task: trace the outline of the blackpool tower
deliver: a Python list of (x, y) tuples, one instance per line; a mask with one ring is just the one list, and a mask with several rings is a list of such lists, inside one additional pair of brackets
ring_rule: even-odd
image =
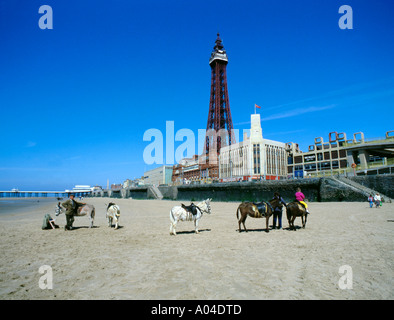
[(235, 143), (235, 140), (233, 130), (233, 126), (230, 109), (227, 84), (226, 67), (228, 63), (228, 58), (218, 32), (212, 53), (209, 62), (211, 69), (211, 84), (209, 110), (207, 125), (207, 131), (205, 141), (205, 154), (213, 153), (216, 149), (216, 155), (219, 155), (221, 147)]

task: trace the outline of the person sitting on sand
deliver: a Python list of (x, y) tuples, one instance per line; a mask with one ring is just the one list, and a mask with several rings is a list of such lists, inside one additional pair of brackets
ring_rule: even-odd
[(74, 221), (74, 215), (77, 215), (77, 211), (79, 207), (80, 207), (87, 204), (85, 203), (78, 202), (74, 200), (74, 194), (69, 194), (69, 199), (64, 202), (61, 204), (66, 210), (65, 214), (66, 216), (66, 225), (64, 229), (67, 230), (72, 230), (72, 225)]
[(310, 214), (310, 212), (308, 210), (308, 206), (304, 200), (305, 199), (305, 195), (302, 193), (300, 188), (298, 187), (296, 190), (295, 197), (296, 201), (300, 203), (303, 207), (304, 206), (307, 213)]

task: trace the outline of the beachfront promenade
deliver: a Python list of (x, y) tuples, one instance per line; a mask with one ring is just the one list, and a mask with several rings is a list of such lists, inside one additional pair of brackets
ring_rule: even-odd
[(22, 191), (16, 190), (18, 191), (0, 191), (0, 198), (20, 198), (41, 197), (68, 197), (69, 194), (72, 193), (77, 197), (89, 195), (92, 192), (88, 192), (68, 191), (70, 192), (64, 191)]

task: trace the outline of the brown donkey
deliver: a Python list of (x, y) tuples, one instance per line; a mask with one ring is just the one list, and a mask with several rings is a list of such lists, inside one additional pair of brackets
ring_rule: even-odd
[[(307, 215), (308, 213), (303, 205), (296, 201), (288, 204), (287, 205), (286, 209), (288, 222), (289, 224), (289, 229), (292, 230), (296, 230), (295, 226), (294, 225), (294, 221), (297, 217), (301, 217), (302, 221), (302, 228), (306, 228), (305, 227), (307, 220)], [(305, 216), (305, 221), (304, 219)]]
[[(246, 232), (247, 230), (245, 225), (245, 221), (248, 215), (254, 218), (261, 218), (266, 217), (266, 232), (269, 232), (269, 228), (268, 226), (269, 222), (269, 218), (273, 213), (276, 207), (283, 207), (282, 203), (277, 199), (273, 199), (265, 203), (264, 201), (260, 202), (261, 203), (245, 202), (241, 203), (237, 209), (236, 214), (238, 220), (239, 228), (239, 232), (241, 232), (241, 223), (242, 223)], [(242, 215), (239, 219), (239, 212)]]

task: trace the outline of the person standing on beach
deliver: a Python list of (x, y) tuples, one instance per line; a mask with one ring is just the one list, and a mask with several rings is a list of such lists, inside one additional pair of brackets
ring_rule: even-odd
[(74, 215), (77, 215), (77, 211), (79, 207), (80, 207), (87, 204), (85, 203), (78, 202), (74, 200), (74, 194), (69, 194), (69, 199), (64, 202), (61, 204), (66, 210), (65, 214), (66, 216), (66, 223), (65, 230), (72, 230), (72, 225), (74, 221)]
[(374, 198), (375, 202), (376, 208), (380, 208), (378, 207), (382, 206), (381, 199), (381, 197), (379, 193), (377, 193)]
[[(273, 213), (273, 229), (281, 229), (282, 227), (282, 210), (283, 206), (276, 206)], [(286, 203), (285, 202), (278, 192), (275, 192), (274, 195), (273, 199), (278, 199), (280, 204), (284, 204), (286, 207)], [(278, 227), (276, 227), (277, 222), (278, 220)]]
[(371, 193), (368, 198), (368, 201), (370, 205), (370, 209), (371, 208), (373, 207), (374, 199)]
[(310, 212), (308, 210), (308, 206), (304, 200), (305, 199), (305, 195), (302, 193), (300, 188), (298, 187), (296, 190), (295, 197), (296, 201), (297, 201), (302, 204), (301, 205), (305, 207), (307, 213), (310, 214)]

